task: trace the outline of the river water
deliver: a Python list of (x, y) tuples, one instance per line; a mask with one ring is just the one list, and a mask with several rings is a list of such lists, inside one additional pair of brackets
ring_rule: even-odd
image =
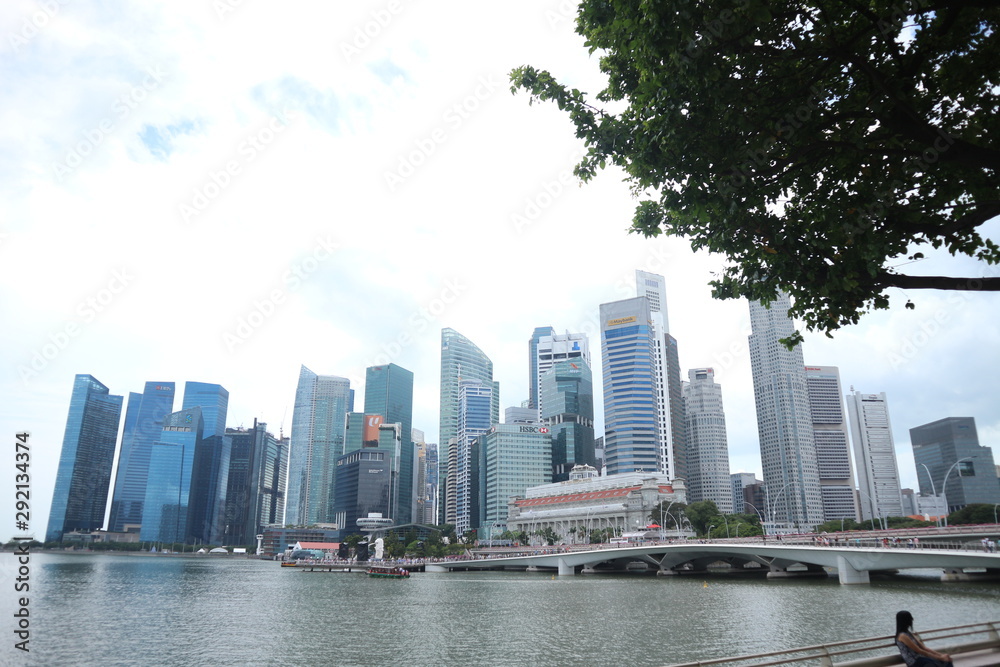
[(493, 666), (654, 665), (775, 650), (813, 644), (892, 634), (895, 611), (909, 609), (919, 630), (1000, 619), (1000, 584), (942, 583), (929, 576), (874, 579), (870, 585), (841, 586), (836, 578), (789, 580), (712, 576), (692, 578), (631, 575), (583, 575), (556, 578), (550, 574), (508, 572), (416, 573), (407, 580), (370, 579), (363, 574), (309, 573), (258, 560), (111, 555), (31, 554), (29, 655), (15, 649), (14, 618), (20, 594), (13, 592), (14, 556), (0, 553), (4, 593), (0, 602), (3, 625), (0, 665), (489, 665)]

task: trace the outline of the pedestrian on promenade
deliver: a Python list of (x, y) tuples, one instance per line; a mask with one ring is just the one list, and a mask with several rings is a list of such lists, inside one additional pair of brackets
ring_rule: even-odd
[(909, 611), (899, 611), (896, 615), (896, 624), (895, 643), (899, 650), (904, 663), (909, 667), (952, 667), (953, 663), (949, 655), (935, 651), (927, 647), (912, 632), (913, 618)]

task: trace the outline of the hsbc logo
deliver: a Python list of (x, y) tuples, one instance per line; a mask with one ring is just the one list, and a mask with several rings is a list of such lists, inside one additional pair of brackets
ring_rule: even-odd
[(550, 430), (546, 427), (520, 426), (519, 428), (519, 432), (524, 433), (535, 433), (548, 434)]

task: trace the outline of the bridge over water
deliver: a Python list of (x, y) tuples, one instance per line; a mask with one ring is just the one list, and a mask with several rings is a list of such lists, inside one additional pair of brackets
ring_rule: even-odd
[(827, 567), (836, 569), (841, 584), (868, 583), (870, 572), (895, 571), (911, 569), (942, 569), (942, 580), (966, 580), (983, 577), (1000, 579), (1000, 553), (965, 551), (959, 549), (831, 546), (764, 543), (741, 544), (725, 543), (671, 543), (546, 553), (499, 556), (426, 564), (426, 572), (485, 569), (550, 569), (562, 576), (573, 575), (580, 571), (599, 571), (603, 569), (629, 569), (630, 563), (645, 564), (647, 568), (656, 568), (658, 574), (670, 575), (705, 572), (711, 564), (723, 562), (737, 571), (758, 571), (764, 567), (771, 578), (827, 574)]

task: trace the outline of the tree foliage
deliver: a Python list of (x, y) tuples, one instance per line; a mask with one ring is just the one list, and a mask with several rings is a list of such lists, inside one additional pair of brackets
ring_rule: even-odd
[(878, 0), (858, 1), (744, 0), (583, 0), (578, 10), (577, 31), (596, 54), (608, 82), (593, 104), (583, 92), (561, 85), (551, 74), (526, 65), (511, 72), (512, 90), (528, 90), (532, 100), (553, 100), (568, 114), (588, 149), (575, 172), (585, 182), (610, 163), (622, 168), (639, 202), (631, 230), (651, 237), (663, 233), (688, 237), (693, 247), (724, 254), (730, 262), (712, 283), (714, 297), (772, 301), (781, 290), (793, 296), (791, 315), (802, 319), (809, 330), (831, 331), (856, 322), (868, 310), (889, 308), (888, 288), (1000, 289), (1000, 278), (907, 275), (897, 270), (903, 262), (920, 260), (929, 246), (994, 265), (1000, 261), (1000, 247), (980, 233), (981, 225), (1000, 214), (1000, 66), (1000, 10), (994, 2), (942, 0)]
[(949, 525), (958, 525), (985, 524), (994, 523), (997, 516), (995, 504), (987, 504), (975, 503), (967, 506), (948, 515), (948, 521)]

